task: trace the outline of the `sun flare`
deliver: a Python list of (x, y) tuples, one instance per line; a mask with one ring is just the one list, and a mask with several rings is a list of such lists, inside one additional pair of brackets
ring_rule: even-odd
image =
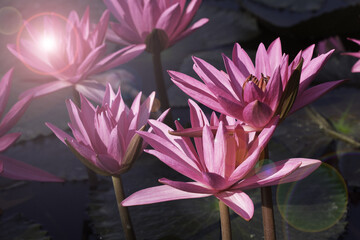
[(51, 35), (49, 35), (45, 33), (42, 38), (40, 42), (40, 46), (39, 47), (45, 52), (50, 53), (55, 51), (57, 47), (57, 43), (55, 37)]

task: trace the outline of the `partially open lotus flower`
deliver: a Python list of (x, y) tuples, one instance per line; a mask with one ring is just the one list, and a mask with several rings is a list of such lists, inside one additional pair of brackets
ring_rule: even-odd
[(260, 44), (257, 51), (255, 62), (255, 66), (245, 51), (237, 44), (234, 45), (232, 60), (223, 55), (224, 62), (227, 73), (220, 71), (205, 61), (197, 57), (193, 57), (194, 65), (194, 70), (199, 76), (204, 83), (182, 73), (173, 71), (168, 71), (173, 82), (188, 95), (208, 107), (219, 112), (233, 117), (243, 122), (252, 127), (256, 131), (260, 130), (264, 127), (278, 114), (282, 120), (289, 114), (312, 102), (331, 89), (340, 84), (342, 80), (338, 81), (328, 82), (309, 88), (308, 87), (332, 53), (332, 51), (312, 59), (314, 44), (303, 51), (300, 51), (293, 61), (289, 65), (289, 56), (282, 53), (281, 43), (279, 37), (266, 50), (263, 44)]
[(186, 6), (186, 0), (104, 0), (107, 7), (118, 21), (118, 23), (110, 23), (111, 29), (108, 36), (109, 39), (115, 42), (123, 45), (136, 44), (144, 44), (151, 33), (156, 29), (161, 31), (156, 31), (156, 33), (161, 32), (160, 37), (162, 40), (162, 49), (168, 48), (178, 41), (187, 36), (208, 22), (208, 19), (202, 18), (189, 27), (192, 20), (202, 1), (200, 0), (191, 0)]
[[(261, 153), (274, 131), (277, 122), (275, 118), (272, 123), (261, 131), (259, 135), (249, 134), (239, 125), (229, 135), (222, 121), (219, 122), (215, 136), (208, 125), (203, 126), (202, 138), (195, 138), (196, 149), (189, 138), (171, 135), (167, 133), (173, 129), (158, 121), (148, 120), (155, 133), (138, 132), (154, 149), (145, 151), (157, 157), (170, 167), (194, 181), (187, 182), (174, 181), (164, 178), (158, 180), (164, 186), (158, 186), (138, 191), (127, 198), (122, 202), (123, 206), (128, 206), (148, 204), (181, 199), (200, 198), (213, 195), (232, 209), (246, 220), (250, 220), (254, 212), (254, 206), (252, 201), (244, 191), (248, 189), (267, 186), (299, 180), (305, 177), (315, 170), (322, 163), (318, 160), (297, 158), (280, 161), (259, 167), (255, 167)], [(203, 118), (199, 114), (196, 121), (200, 126)], [(178, 130), (182, 127), (178, 125)]]
[(44, 26), (41, 30), (31, 22), (25, 22), (25, 28), (29, 34), (29, 38), (24, 37), (20, 39), (18, 45), (9, 44), (8, 49), (18, 58), (35, 72), (53, 76), (57, 81), (49, 82), (25, 91), (20, 97), (31, 95), (35, 97), (41, 96), (67, 87), (74, 86), (77, 91), (97, 102), (101, 102), (105, 91), (105, 85), (99, 83), (91, 79), (91, 75), (103, 72), (124, 63), (129, 61), (144, 51), (144, 46), (131, 45), (105, 56), (106, 47), (105, 38), (110, 14), (108, 10), (104, 11), (98, 24), (93, 26), (89, 21), (89, 8), (87, 8), (81, 20), (76, 12), (72, 11), (66, 21), (55, 14), (51, 16), (44, 16)]
[(332, 36), (318, 42), (317, 45), (317, 49), (319, 54), (324, 54), (329, 51), (333, 49), (335, 49), (335, 51), (342, 52), (344, 52), (345, 49), (339, 36), (335, 35), (337, 36)]
[[(360, 72), (360, 60), (358, 60), (353, 66), (351, 70), (354, 74), (356, 72)], [(347, 55), (353, 56), (357, 58), (360, 58), (360, 51), (356, 52), (347, 52), (342, 54)], [(356, 43), (356, 44), (360, 45), (360, 40), (351, 38), (348, 39), (350, 40)]]
[[(70, 100), (66, 102), (71, 122), (69, 124), (74, 137), (69, 135), (55, 126), (49, 123), (46, 124), (62, 142), (68, 145), (69, 147), (82, 162), (85, 165), (97, 173), (103, 175), (117, 175), (122, 173), (129, 169), (136, 158), (144, 147), (142, 140), (135, 131), (144, 129), (150, 114), (154, 100), (155, 93), (154, 92), (140, 105), (141, 91), (136, 97), (132, 104), (131, 108), (127, 107), (122, 98), (120, 90), (115, 94), (108, 83), (102, 105), (95, 108), (86, 98), (81, 95), (81, 110)], [(157, 120), (162, 121), (167, 112), (164, 112)]]
[[(63, 180), (51, 174), (40, 169), (14, 159), (1, 155), (0, 156), (0, 176), (12, 179), (19, 180), (30, 180), (34, 181), (55, 182), (62, 182)], [(9, 148), (16, 140), (20, 137), (21, 133), (7, 133), (18, 121), (24, 113), (29, 105), (32, 98), (33, 97), (29, 96), (15, 103), (2, 119), (0, 123), (0, 152), (2, 152)], [(12, 68), (4, 75), (0, 83), (0, 117), (3, 115), (8, 101), (10, 91), (10, 87), (13, 70)]]

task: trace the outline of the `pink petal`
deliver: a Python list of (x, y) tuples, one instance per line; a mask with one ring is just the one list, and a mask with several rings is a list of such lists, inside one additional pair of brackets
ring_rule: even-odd
[(0, 137), (0, 152), (4, 151), (12, 144), (21, 136), (21, 133), (11, 133)]
[(81, 63), (77, 70), (77, 73), (80, 74), (86, 74), (94, 67), (95, 63), (99, 60), (101, 56), (103, 56), (106, 50), (106, 44), (104, 43), (99, 46), (98, 46), (90, 52), (88, 53), (86, 57)]
[(216, 111), (221, 112), (223, 108), (221, 106), (218, 102), (217, 99), (214, 94), (210, 91), (206, 85), (195, 79), (182, 73), (173, 71), (168, 71), (172, 81), (183, 91), (188, 95), (203, 104), (207, 106), (209, 106)]
[(234, 46), (232, 54), (232, 59), (234, 63), (240, 71), (245, 79), (251, 74), (255, 74), (255, 69), (251, 59), (245, 51), (245, 50), (241, 48), (241, 47), (237, 42)]
[[(201, 163), (199, 160), (199, 154), (198, 156), (199, 151), (196, 151), (192, 142), (190, 138), (188, 137), (182, 137), (183, 143), (181, 146), (183, 150), (191, 159), (195, 159), (197, 161), (194, 161), (198, 167), (200, 171), (204, 171), (206, 168), (203, 167), (205, 166), (202, 161)], [(178, 121), (175, 121), (175, 123), (177, 131), (182, 130), (184, 129)]]
[(178, 24), (179, 20), (181, 16), (181, 9), (179, 3), (176, 3), (170, 7), (163, 12), (159, 18), (156, 24), (155, 28), (164, 30), (167, 34), (170, 40), (170, 37)]
[(287, 183), (301, 180), (308, 176), (320, 166), (322, 162), (318, 160), (302, 158), (296, 159), (295, 157), (294, 159), (290, 159), (288, 160), (295, 161), (301, 161), (301, 163), (300, 167), (290, 174), (288, 175), (276, 182), (271, 182), (271, 185)]
[[(217, 111), (223, 114), (232, 116), (233, 117), (242, 121), (244, 121), (243, 112), (244, 107), (243, 102), (232, 99), (231, 100), (221, 95), (218, 96), (218, 101), (220, 104), (222, 108), (223, 109), (217, 110), (215, 111)], [(207, 106), (212, 109), (215, 110), (211, 105), (208, 104)]]
[(34, 55), (30, 52), (29, 54), (28, 50), (32, 49), (37, 49), (33, 46), (29, 46), (30, 49), (26, 47), (18, 51), (16, 46), (12, 44), (8, 44), (7, 47), (10, 52), (22, 62), (27, 65), (41, 72), (46, 73), (54, 72), (54, 70), (41, 59), (39, 54), (35, 55)]
[(277, 117), (271, 120), (268, 125), (264, 127), (264, 128), (260, 133), (252, 144), (249, 150), (248, 149), (248, 154), (246, 158), (235, 170), (231, 175), (229, 179), (229, 181), (231, 181), (235, 182), (240, 180), (245, 176), (253, 169), (257, 162), (259, 158), (260, 154), (265, 147), (269, 141), (276, 128), (279, 118)]
[(210, 91), (216, 96), (221, 95), (225, 97), (230, 99), (235, 98), (233, 99), (239, 100), (238, 96), (237, 96), (232, 88), (228, 78), (225, 75), (210, 64), (203, 60), (199, 58), (195, 57), (193, 57), (194, 65), (194, 69), (195, 71), (204, 82), (207, 86)]
[[(128, 26), (123, 22), (120, 24), (111, 22), (110, 25), (111, 28), (114, 33), (119, 36), (120, 40), (121, 40), (120, 43), (124, 41), (129, 43), (130, 44), (143, 44), (144, 42), (144, 41), (138, 33), (134, 31), (134, 29)], [(115, 40), (117, 39), (112, 39)]]
[(246, 123), (255, 127), (260, 128), (261, 128), (267, 124), (273, 115), (273, 111), (272, 110), (268, 105), (257, 100), (255, 100), (247, 105), (243, 110), (243, 118)]
[(201, 174), (199, 170), (190, 165), (179, 157), (173, 155), (173, 153), (166, 153), (155, 150), (147, 150), (147, 149), (143, 151), (145, 152), (153, 155), (156, 157), (164, 163), (176, 171), (193, 180), (201, 182), (203, 179)]
[(301, 55), (304, 60), (303, 64), (303, 68), (307, 66), (311, 61), (313, 55), (314, 47), (315, 49), (315, 44), (312, 44), (312, 45), (308, 47), (304, 50), (303, 50)]
[(179, 190), (187, 192), (205, 194), (213, 194), (214, 192), (214, 190), (210, 189), (205, 185), (201, 183), (197, 182), (187, 182), (173, 181), (165, 178), (161, 178), (160, 180), (159, 178), (159, 182), (163, 184), (168, 185)]
[(145, 125), (148, 119), (154, 102), (155, 96), (155, 92), (152, 92), (145, 101), (141, 104), (140, 109), (138, 115), (137, 128), (140, 128), (141, 126)]
[[(103, 167), (102, 166), (98, 164), (98, 160), (96, 158), (96, 154), (90, 147), (82, 145), (82, 144), (73, 139), (66, 139), (66, 141), (80, 156), (90, 164), (99, 168)], [(102, 168), (101, 170), (103, 170)]]
[[(191, 21), (195, 15), (200, 6), (202, 1), (200, 0), (192, 0), (187, 6), (187, 7), (184, 13), (182, 8), (181, 10), (182, 14), (182, 17), (173, 35), (176, 37), (188, 27)], [(184, 1), (183, 1), (184, 3), (186, 2)]]
[(53, 175), (45, 171), (27, 164), (23, 162), (13, 159), (9, 158), (5, 156), (0, 156), (0, 176), (7, 178), (18, 180), (26, 180), (46, 182), (63, 182), (64, 180)]
[(272, 42), (268, 48), (267, 52), (270, 60), (272, 61), (269, 62), (270, 66), (270, 69), (274, 69), (278, 67), (280, 64), (282, 60), (282, 50), (280, 38), (277, 38)]
[(6, 114), (2, 120), (0, 124), (0, 136), (4, 135), (7, 132), (19, 121), (21, 117), (25, 112), (29, 105), (30, 105), (32, 98), (33, 97), (29, 96), (17, 101)]
[(101, 72), (106, 71), (112, 68), (116, 67), (129, 61), (133, 59), (142, 53), (145, 49), (145, 45), (144, 44), (141, 44), (137, 45), (131, 45), (127, 47), (121, 49), (109, 55), (97, 63), (93, 70), (92, 69), (91, 74), (95, 74)]
[(259, 187), (275, 185), (271, 183), (279, 182), (279, 180), (287, 176), (293, 172), (300, 167), (302, 163), (301, 159), (288, 159), (265, 165), (254, 170), (254, 175), (249, 177), (245, 179), (241, 182), (233, 186), (232, 189), (238, 189), (245, 190)]
[(12, 68), (2, 77), (0, 85), (0, 117), (1, 117), (6, 107), (6, 103), (7, 104), (10, 92), (10, 81), (11, 81), (14, 68)]
[(60, 140), (65, 144), (66, 144), (65, 141), (66, 140), (70, 141), (74, 141), (74, 138), (63, 131), (52, 124), (47, 122), (45, 124), (58, 138)]
[(210, 20), (206, 18), (202, 18), (196, 22), (190, 27), (178, 35), (177, 36), (176, 38), (170, 40), (172, 41), (169, 44), (169, 46), (171, 46), (175, 43), (179, 41), (188, 36), (201, 27), (207, 23)]
[(57, 80), (58, 81), (49, 82), (27, 90), (21, 93), (19, 97), (20, 99), (25, 98), (29, 96), (38, 97), (54, 92), (67, 87), (72, 86), (72, 83), (71, 83), (67, 81), (63, 81)]
[(198, 170), (201, 169), (201, 165), (198, 161), (198, 157), (191, 141), (187, 138), (177, 136), (169, 134), (169, 132), (173, 130), (167, 126), (163, 123), (158, 121), (150, 120), (149, 119), (149, 123), (156, 135), (157, 135), (165, 140), (170, 142), (173, 146), (187, 156), (186, 158), (182, 158), (186, 161), (193, 167)]
[(223, 58), (227, 73), (228, 73), (230, 79), (230, 83), (234, 91), (240, 100), (243, 99), (243, 86), (248, 76), (245, 77), (230, 59), (224, 55), (223, 54)]
[(360, 72), (360, 60), (356, 62), (353, 66), (351, 70), (351, 72), (355, 73), (356, 72)]
[[(202, 132), (202, 127), (205, 125), (209, 125), (209, 123), (204, 113), (200, 108), (193, 100), (189, 99), (188, 102), (190, 110), (190, 121), (193, 129), (194, 128), (198, 128), (200, 131), (200, 135)], [(203, 150), (202, 139), (199, 137), (194, 137), (194, 140), (195, 144), (199, 157), (199, 161), (203, 167), (204, 169), (205, 165), (205, 164), (203, 156)]]
[(253, 217), (254, 211), (254, 206), (252, 201), (247, 194), (239, 190), (234, 190), (236, 191), (226, 191), (220, 192), (215, 195), (219, 200), (223, 202), (235, 212), (247, 221), (248, 221)]
[(265, 94), (264, 103), (271, 107), (272, 110), (275, 111), (282, 95), (282, 91), (283, 87), (282, 86), (281, 73), (280, 71), (281, 69), (279, 65), (275, 70), (268, 83), (265, 90)]
[[(225, 170), (226, 162), (228, 161), (227, 150), (227, 137), (225, 133), (225, 128), (223, 122), (220, 122), (214, 141), (214, 147), (212, 169), (208, 168), (210, 172), (212, 172), (220, 175), (225, 178)], [(204, 145), (206, 149), (208, 145)]]
[(211, 131), (209, 127), (210, 126), (204, 126), (203, 131), (202, 137), (203, 153), (204, 154), (203, 157), (205, 165), (208, 171), (214, 173), (218, 171), (215, 168), (214, 149), (214, 136)]
[(244, 86), (244, 90), (243, 97), (244, 102), (249, 103), (254, 101), (257, 100), (261, 101), (263, 99), (264, 93), (254, 82), (250, 81)]
[(82, 82), (75, 85), (75, 89), (84, 96), (89, 99), (97, 103), (101, 103), (103, 100), (105, 93), (106, 88), (103, 84), (98, 82), (94, 80), (87, 80), (83, 81), (80, 81)]
[(266, 78), (268, 75), (269, 77), (272, 72), (270, 69), (270, 67), (269, 58), (266, 50), (264, 45), (261, 42), (257, 50), (256, 57), (255, 65), (256, 67), (255, 71), (255, 75), (259, 80), (261, 76), (262, 73)]
[(325, 54), (323, 54), (311, 60), (307, 67), (303, 68), (300, 80), (299, 93), (302, 93), (308, 87), (315, 77), (320, 70), (330, 57), (334, 51), (335, 50), (332, 50)]
[(142, 205), (155, 203), (175, 200), (186, 199), (201, 198), (211, 196), (211, 194), (207, 194), (191, 193), (179, 190), (169, 186), (165, 185), (161, 186), (158, 186), (145, 189), (139, 191), (131, 195), (125, 199), (122, 203), (123, 206), (127, 206)]
[(145, 132), (137, 132), (145, 141), (153, 147), (156, 151), (152, 150), (148, 150), (147, 152), (157, 157), (166, 164), (170, 167), (182, 174), (191, 178), (197, 181), (197, 180), (201, 179), (200, 173), (198, 168), (193, 159), (191, 159), (183, 152), (165, 139), (154, 134)]
[(100, 168), (106, 172), (110, 174), (115, 174), (121, 170), (121, 166), (113, 157), (106, 154), (97, 154), (96, 159), (96, 165)]
[(347, 39), (356, 43), (359, 45), (360, 45), (360, 40), (352, 38), (347, 38)]
[(125, 155), (126, 148), (125, 143), (122, 136), (118, 134), (118, 127), (116, 126), (117, 127), (113, 128), (109, 136), (109, 144), (107, 148), (107, 150), (108, 154), (118, 161), (117, 166), (118, 166), (122, 163), (124, 155)]
[(339, 81), (324, 82), (326, 83), (319, 84), (306, 90), (300, 95), (298, 95), (291, 109), (290, 114), (294, 112), (311, 103), (326, 93), (336, 87), (342, 83), (347, 80), (337, 80)]

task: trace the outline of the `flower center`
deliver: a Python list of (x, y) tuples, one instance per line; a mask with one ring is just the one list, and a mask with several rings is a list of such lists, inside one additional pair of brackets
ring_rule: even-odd
[(244, 89), (245, 87), (245, 86), (248, 82), (252, 82), (257, 86), (264, 92), (265, 92), (266, 86), (270, 78), (269, 76), (265, 77), (261, 72), (261, 76), (260, 80), (255, 76), (251, 74), (248, 76), (243, 86)]

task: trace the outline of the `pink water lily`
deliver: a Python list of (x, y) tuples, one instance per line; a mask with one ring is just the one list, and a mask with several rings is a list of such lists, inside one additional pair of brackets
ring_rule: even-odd
[[(355, 73), (356, 72), (360, 72), (360, 60), (358, 60), (353, 66), (351, 70), (351, 71)], [(360, 58), (360, 51), (358, 52), (347, 52), (342, 54), (347, 55), (353, 56), (357, 58)], [(360, 40), (351, 38), (348, 39), (354, 42), (359, 45), (360, 45)]]
[(129, 61), (138, 55), (144, 50), (144, 46), (130, 45), (106, 56), (105, 55), (106, 48), (105, 39), (110, 14), (108, 10), (104, 11), (98, 24), (92, 26), (89, 21), (89, 8), (87, 8), (81, 20), (76, 12), (72, 11), (69, 15), (68, 19), (63, 19), (58, 15), (54, 13), (49, 16), (43, 16), (44, 20), (43, 29), (41, 30), (30, 21), (24, 24), (25, 29), (29, 35), (27, 39), (25, 35), (19, 40), (18, 45), (9, 44), (8, 49), (25, 64), (35, 72), (52, 76), (58, 80), (42, 84), (29, 90), (24, 92), (20, 97), (24, 97), (30, 95), (36, 97), (44, 95), (67, 87), (74, 86), (77, 91), (100, 103), (105, 91), (105, 85), (99, 83), (91, 79), (91, 75), (103, 72), (124, 63)]
[[(250, 220), (254, 212), (254, 206), (252, 201), (244, 191), (248, 189), (267, 186), (299, 180), (305, 177), (315, 170), (320, 164), (320, 160), (297, 158), (279, 161), (271, 164), (256, 167), (260, 154), (274, 132), (277, 119), (273, 119), (271, 124), (260, 132), (257, 136), (245, 132), (241, 125), (237, 125), (236, 129), (229, 134), (226, 130), (223, 121), (219, 121), (217, 131), (215, 136), (208, 125), (203, 126), (202, 138), (195, 138), (195, 148), (189, 137), (174, 136), (168, 133), (173, 130), (159, 121), (148, 120), (155, 133), (138, 132), (154, 149), (145, 151), (157, 157), (170, 167), (194, 181), (187, 182), (174, 181), (164, 178), (158, 180), (164, 186), (157, 186), (138, 191), (127, 198), (122, 202), (122, 206), (128, 206), (148, 204), (181, 199), (200, 198), (213, 195), (232, 209), (246, 220)], [(200, 126), (207, 123), (202, 112), (193, 104), (192, 111), (192, 126)], [(177, 122), (177, 129), (183, 128)]]
[[(0, 176), (3, 177), (18, 180), (31, 180), (35, 181), (58, 182), (62, 182), (63, 180), (51, 174), (40, 169), (14, 159), (1, 155), (0, 156)], [(26, 110), (32, 100), (32, 96), (27, 96), (14, 104), (1, 120), (0, 125), (0, 152), (3, 152), (7, 149), (20, 137), (21, 133), (7, 133), (19, 120)], [(8, 101), (10, 90), (10, 86), (12, 77), (13, 69), (11, 69), (4, 75), (0, 83), (0, 117), (3, 115)]]
[[(71, 122), (69, 124), (74, 137), (71, 136), (50, 123), (45, 123), (63, 143), (67, 144), (70, 148), (86, 166), (98, 173), (104, 175), (114, 175), (121, 174), (129, 168), (137, 155), (145, 147), (142, 144), (141, 139), (136, 133), (136, 131), (143, 128), (149, 118), (154, 100), (155, 91), (140, 105), (141, 92), (137, 95), (132, 104), (131, 108), (127, 107), (122, 98), (120, 88), (115, 95), (109, 83), (106, 90), (102, 105), (95, 108), (86, 98), (81, 95), (81, 110), (69, 99), (66, 103)], [(157, 120), (162, 121), (167, 112), (164, 112)]]
[(285, 116), (289, 113), (293, 112), (312, 102), (328, 91), (343, 82), (339, 81), (328, 82), (309, 88), (308, 87), (332, 53), (332, 51), (312, 59), (314, 44), (303, 51), (300, 51), (293, 61), (289, 64), (289, 56), (282, 53), (281, 43), (279, 37), (266, 49), (262, 42), (259, 46), (256, 55), (255, 66), (245, 51), (237, 44), (234, 45), (232, 60), (223, 55), (224, 62), (227, 73), (220, 71), (205, 61), (197, 57), (193, 57), (194, 65), (193, 69), (199, 76), (204, 83), (182, 73), (173, 71), (168, 71), (173, 82), (188, 95), (201, 103), (218, 112), (231, 116), (244, 122), (256, 130), (260, 130), (270, 122), (273, 117), (281, 113)]
[(161, 29), (166, 33), (168, 41), (165, 48), (172, 46), (176, 42), (187, 36), (208, 22), (208, 19), (202, 18), (189, 27), (190, 24), (196, 12), (199, 8), (201, 4), (202, 0), (191, 0), (187, 6), (186, 4), (186, 0), (104, 0), (107, 7), (118, 21), (118, 23), (110, 23), (111, 29), (108, 38), (113, 41), (123, 45), (136, 44), (144, 44), (148, 35), (155, 29)]

